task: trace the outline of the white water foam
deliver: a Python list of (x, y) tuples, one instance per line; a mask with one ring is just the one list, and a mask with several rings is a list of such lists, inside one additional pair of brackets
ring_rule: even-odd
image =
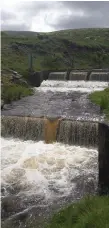
[(108, 82), (103, 82), (93, 81), (95, 82), (89, 81), (60, 81), (50, 80), (46, 80), (45, 82), (44, 80), (39, 88), (35, 88), (35, 90), (46, 92), (48, 91), (57, 92), (68, 92), (72, 91), (83, 92), (90, 93), (90, 92), (103, 90), (104, 88), (108, 87)]
[(98, 171), (97, 166), (97, 158), (98, 154), (97, 150), (84, 148), (77, 146), (73, 146), (65, 145), (58, 143), (50, 144), (46, 144), (42, 141), (37, 142), (29, 141), (21, 141), (17, 139), (11, 139), (1, 138), (1, 146), (2, 170), (1, 181), (3, 186), (10, 186), (17, 185), (20, 189), (20, 194), (30, 195), (34, 195), (38, 194), (45, 197), (45, 199), (52, 199), (56, 197), (56, 191), (58, 191), (58, 196), (67, 196), (72, 192), (72, 188), (75, 188), (75, 184), (72, 180), (77, 177), (81, 175), (89, 174), (93, 174), (93, 172), (96, 177)]

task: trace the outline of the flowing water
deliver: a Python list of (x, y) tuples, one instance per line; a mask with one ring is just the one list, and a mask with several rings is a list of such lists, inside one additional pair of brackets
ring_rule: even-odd
[(79, 81), (58, 81), (48, 80), (42, 82), (41, 87), (37, 88), (33, 88), (35, 92), (33, 96), (26, 97), (21, 99), (21, 100), (13, 102), (12, 103), (11, 105), (5, 105), (4, 111), (3, 109), (2, 111), (2, 115), (9, 116), (22, 116), (43, 117), (55, 117), (61, 118), (59, 117), (65, 118), (90, 120), (100, 120), (104, 117), (100, 114), (100, 108), (90, 102), (87, 95), (93, 91), (102, 90), (108, 86), (108, 82), (101, 82)]
[[(100, 113), (99, 107), (97, 107), (88, 100), (88, 94), (93, 91), (105, 89), (109, 84), (105, 82), (65, 81), (51, 81), (43, 81), (40, 88), (34, 88), (35, 94), (33, 95), (14, 102), (10, 105), (5, 106), (5, 108), (2, 112), (2, 127), (1, 152), (2, 164), (1, 179), (2, 201), (2, 228), (28, 228), (32, 227), (43, 228), (45, 220), (49, 218), (53, 212), (58, 210), (63, 206), (76, 200), (78, 200), (86, 194), (95, 194), (97, 190), (98, 172), (98, 153), (97, 149), (98, 137), (98, 127), (97, 122), (87, 122), (87, 120), (94, 121), (102, 120), (104, 118)], [(67, 120), (62, 119), (67, 117)], [(51, 142), (56, 141), (58, 142), (51, 143)], [(84, 121), (80, 121), (82, 118)]]
[[(36, 226), (32, 227), (44, 227), (41, 223), (45, 217), (50, 216), (51, 212), (56, 210), (60, 208), (64, 205), (79, 199), (87, 193), (95, 193), (97, 186), (98, 169), (97, 158), (98, 154), (97, 150), (93, 149), (88, 149), (83, 147), (66, 145), (59, 143), (50, 144), (46, 144), (42, 141), (37, 142), (29, 141), (22, 141), (18, 139), (14, 139), (2, 138), (1, 142), (2, 148), (2, 172), (1, 176), (2, 198), (2, 218), (6, 227), (6, 224), (14, 224), (14, 227), (27, 227), (29, 228), (31, 223), (36, 217)], [(25, 224), (30, 224), (27, 226)]]

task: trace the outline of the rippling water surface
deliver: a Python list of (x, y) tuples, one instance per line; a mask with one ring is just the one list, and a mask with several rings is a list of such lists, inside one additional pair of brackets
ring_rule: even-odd
[[(42, 141), (37, 142), (29, 141), (22, 141), (18, 139), (10, 138), (1, 138), (1, 152), (2, 164), (1, 179), (2, 201), (2, 213), (3, 227), (8, 228), (12, 227), (12, 226), (21, 228), (26, 227), (30, 228), (35, 218), (35, 226), (38, 228), (43, 226), (43, 220), (48, 217), (49, 217), (52, 212), (71, 202), (79, 199), (86, 194), (95, 193), (97, 189), (98, 171), (98, 151), (94, 149), (88, 149), (83, 147), (64, 145), (60, 143), (46, 144)], [(10, 105), (5, 106), (5, 108), (2, 112), (2, 115), (31, 116), (39, 117), (41, 116), (74, 118), (75, 119), (99, 120), (103, 118), (98, 107), (91, 103), (88, 99), (88, 94), (93, 91), (101, 90), (107, 87), (109, 83), (103, 82), (70, 81), (66, 82), (62, 81), (47, 81), (42, 82), (41, 88), (34, 88), (35, 94), (33, 95), (14, 102)]]
[[(37, 142), (29, 141), (21, 141), (17, 139), (10, 139), (2, 138), (2, 155), (1, 153), (2, 161), (2, 172), (1, 176), (2, 188), (2, 195), (3, 205), (10, 200), (10, 204), (14, 201), (15, 205), (8, 213), (3, 206), (2, 217), (6, 220), (13, 216), (18, 216), (18, 213), (22, 212), (26, 209), (31, 211), (31, 216), (34, 216), (36, 212), (38, 217), (42, 211), (45, 207), (48, 212), (46, 213), (50, 214), (50, 211), (57, 209), (69, 202), (76, 200), (80, 198), (86, 193), (95, 193), (97, 186), (97, 174), (98, 176), (97, 159), (98, 154), (97, 150), (84, 148), (80, 147), (65, 145), (58, 143), (50, 144), (46, 144), (42, 141)], [(37, 211), (37, 207), (41, 207), (38, 213)], [(31, 209), (36, 207), (35, 212)], [(41, 215), (44, 216), (45, 212)]]
[(2, 115), (26, 116), (42, 117), (42, 116), (70, 118), (76, 119), (95, 120), (101, 120), (103, 117), (100, 113), (99, 107), (98, 107), (90, 102), (88, 98), (89, 93), (93, 91), (102, 90), (108, 86), (108, 82), (98, 82), (76, 81), (54, 81), (46, 80), (48, 81), (43, 81), (40, 87), (38, 88), (34, 88), (35, 92), (33, 96), (30, 96), (14, 102), (10, 105), (5, 105), (5, 109), (2, 111)]

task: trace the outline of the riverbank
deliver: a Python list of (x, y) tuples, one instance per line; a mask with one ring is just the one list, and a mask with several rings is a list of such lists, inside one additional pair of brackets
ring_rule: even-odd
[(105, 114), (107, 119), (109, 119), (109, 88), (104, 89), (103, 91), (99, 91), (93, 92), (93, 93), (89, 95), (90, 100), (96, 104), (100, 106), (101, 112), (102, 110)]
[(8, 104), (12, 102), (13, 101), (15, 101), (21, 99), (23, 97), (30, 96), (28, 95), (33, 95), (33, 90), (27, 82), (27, 81), (23, 79), (23, 77), (16, 72), (15, 72), (11, 70), (3, 70), (1, 73), (1, 97), (2, 101), (1, 104), (1, 108), (3, 108), (5, 104)]
[(109, 196), (99, 197), (101, 196), (92, 196), (94, 197), (89, 196), (76, 203), (72, 204), (64, 209), (63, 209), (56, 214), (55, 214), (51, 220), (50, 224), (45, 227), (48, 228), (90, 228), (107, 228), (109, 225), (109, 218), (108, 214), (109, 210)]
[(11, 86), (7, 85), (9, 86), (4, 86), (4, 88), (2, 90), (1, 97), (4, 102), (4, 104), (7, 104), (13, 102), (11, 101), (15, 101), (21, 99), (23, 97), (30, 96), (28, 95), (33, 95), (33, 92), (31, 88), (27, 88), (23, 86), (19, 85), (15, 84), (17, 85), (11, 84)]

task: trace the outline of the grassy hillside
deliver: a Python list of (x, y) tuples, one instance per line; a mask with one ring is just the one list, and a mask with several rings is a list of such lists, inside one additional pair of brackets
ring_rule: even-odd
[(24, 74), (28, 68), (28, 57), (29, 53), (33, 53), (33, 70), (39, 70), (50, 69), (52, 70), (57, 69), (80, 68), (84, 69), (89, 68), (105, 68), (109, 67), (109, 29), (80, 29), (76, 30), (65, 30), (54, 32), (48, 33), (26, 32), (15, 32), (9, 31), (1, 33), (1, 39), (2, 43), (1, 48), (2, 58), (1, 63), (2, 61), (2, 68), (9, 68), (19, 72), (20, 73)]

